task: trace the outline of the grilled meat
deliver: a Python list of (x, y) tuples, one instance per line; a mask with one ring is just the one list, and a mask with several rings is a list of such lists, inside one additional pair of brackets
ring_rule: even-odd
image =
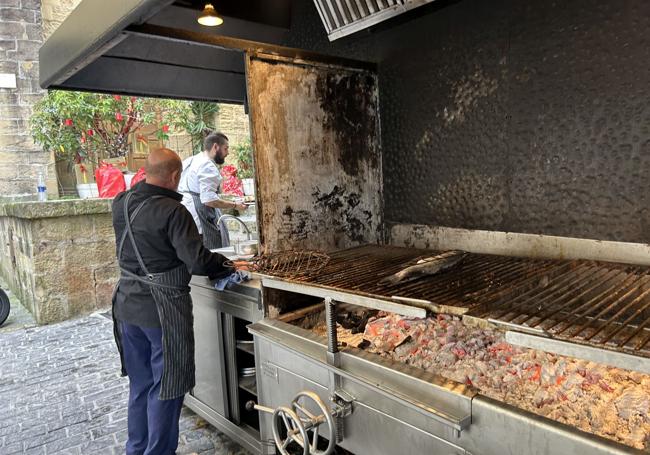
[(451, 250), (432, 257), (421, 259), (417, 263), (383, 279), (378, 283), (381, 285), (392, 285), (412, 281), (425, 276), (433, 275), (453, 267), (459, 263), (468, 253), (458, 250)]

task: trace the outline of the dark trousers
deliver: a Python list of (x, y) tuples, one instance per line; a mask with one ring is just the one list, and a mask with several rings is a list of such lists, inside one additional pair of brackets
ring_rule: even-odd
[(130, 391), (128, 409), (128, 440), (126, 446), (126, 455), (173, 455), (178, 445), (179, 420), (184, 397), (170, 400), (158, 400), (163, 370), (162, 328), (147, 328), (120, 322), (124, 359), (130, 385)]

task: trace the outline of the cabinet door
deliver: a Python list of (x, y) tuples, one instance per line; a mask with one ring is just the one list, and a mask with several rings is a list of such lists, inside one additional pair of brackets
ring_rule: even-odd
[(224, 344), (222, 314), (217, 308), (217, 304), (214, 300), (206, 296), (202, 296), (200, 292), (192, 292), (194, 317), (195, 352), (196, 368), (196, 384), (192, 392), (194, 397), (224, 417), (229, 419), (229, 411), (224, 354)]

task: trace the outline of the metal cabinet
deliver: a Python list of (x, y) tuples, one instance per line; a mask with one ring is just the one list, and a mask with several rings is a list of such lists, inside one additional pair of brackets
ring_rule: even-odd
[(195, 346), (196, 384), (191, 395), (215, 412), (225, 418), (229, 418), (228, 395), (224, 350), (223, 324), (221, 314), (218, 310), (217, 302), (210, 299), (194, 297), (193, 302)]
[(257, 412), (250, 413), (245, 410), (245, 402), (256, 398), (256, 377), (240, 377), (240, 370), (244, 367), (255, 367), (254, 349), (252, 343), (240, 343), (244, 337), (252, 338), (245, 326), (264, 317), (260, 301), (260, 290), (259, 283), (254, 281), (241, 285), (230, 285), (223, 291), (215, 290), (212, 283), (205, 277), (193, 277), (190, 285), (194, 311), (195, 356), (196, 364), (196, 385), (184, 401), (186, 405), (213, 425), (253, 453), (261, 453), (262, 445), (259, 436), (259, 424)]

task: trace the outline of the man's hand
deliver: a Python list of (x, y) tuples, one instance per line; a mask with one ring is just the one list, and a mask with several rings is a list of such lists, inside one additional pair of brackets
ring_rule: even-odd
[(235, 203), (234, 209), (235, 209), (241, 212), (245, 211), (248, 207), (246, 204), (241, 204)]

